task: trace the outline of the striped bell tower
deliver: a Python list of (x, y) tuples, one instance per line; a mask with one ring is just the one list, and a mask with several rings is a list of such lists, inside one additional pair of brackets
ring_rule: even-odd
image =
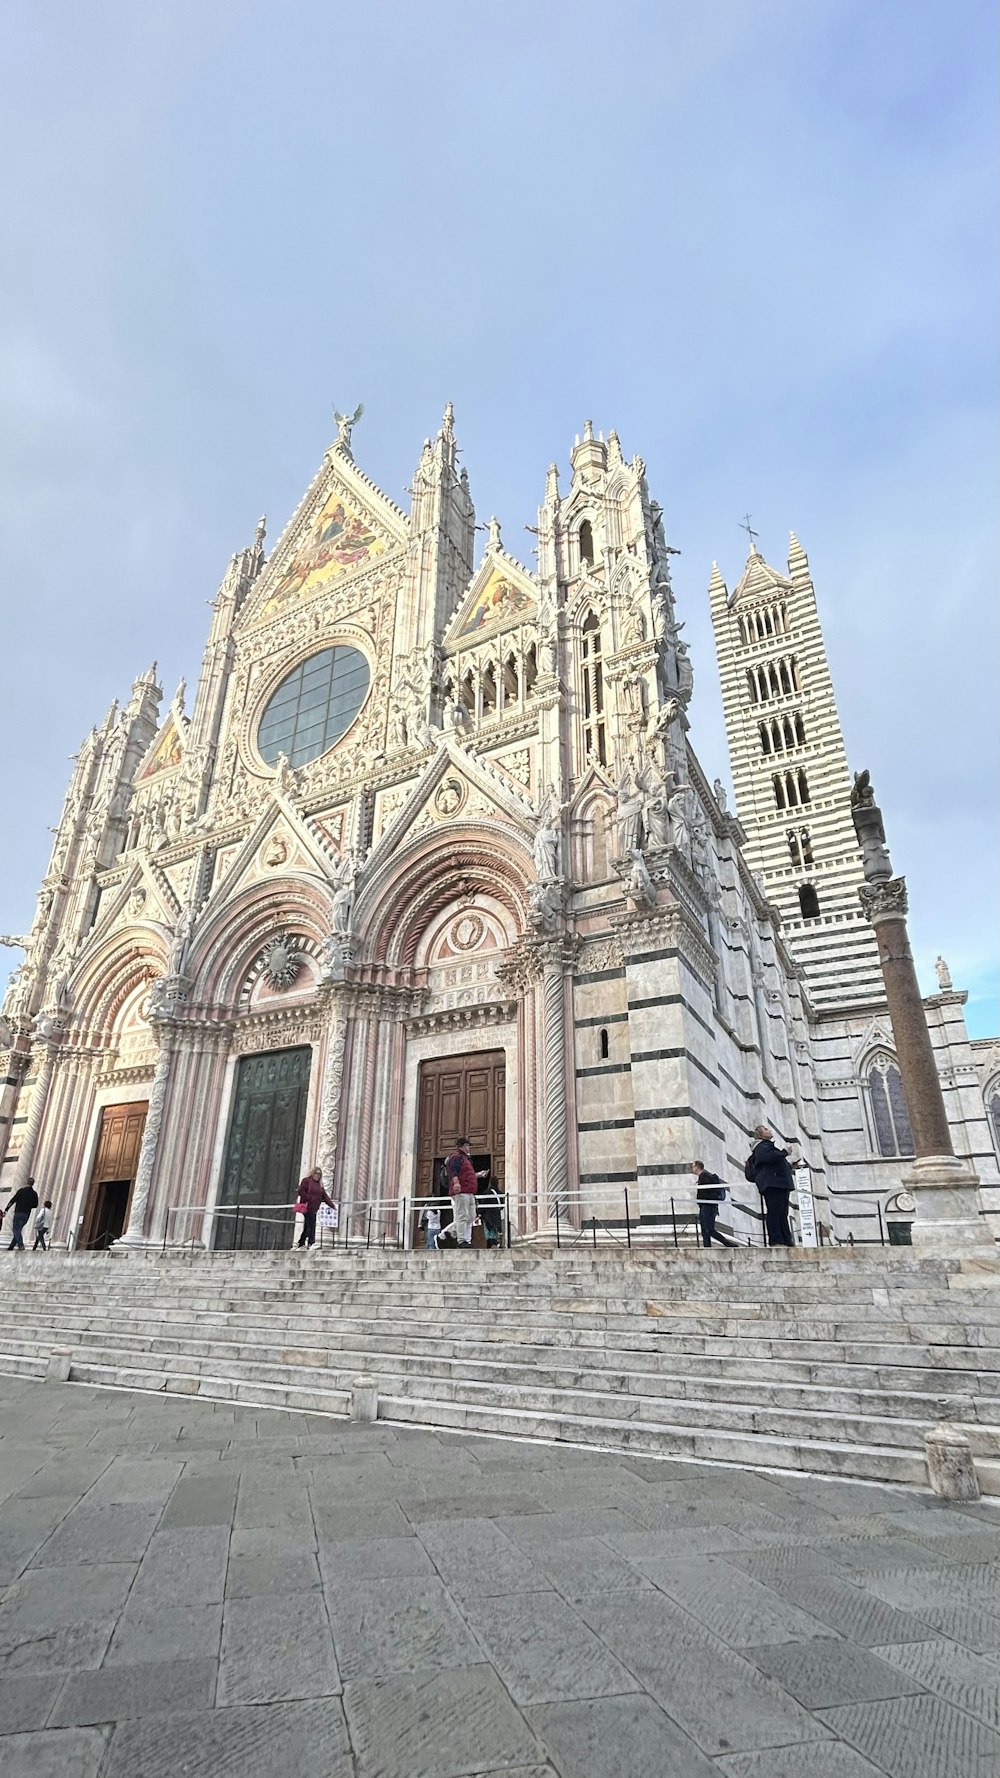
[(731, 596), (716, 564), (713, 568), (709, 592), (738, 818), (747, 833), (746, 856), (752, 868), (762, 874), (769, 900), (781, 910), (783, 935), (802, 972), (816, 1012), (844, 1011), (883, 1000), (884, 990), (875, 944), (857, 894), (865, 877), (850, 814), (850, 780), (842, 734), (807, 556), (792, 533), (787, 577), (774, 570), (757, 551), (754, 534), (743, 574)]

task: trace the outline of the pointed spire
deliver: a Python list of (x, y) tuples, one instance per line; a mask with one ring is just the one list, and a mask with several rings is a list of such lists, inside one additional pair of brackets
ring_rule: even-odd
[(441, 431), (445, 437), (450, 439), (454, 438), (454, 406), (452, 402), (448, 401), (445, 407)]
[(793, 576), (797, 573), (803, 573), (808, 575), (809, 569), (808, 558), (794, 531), (790, 531), (788, 562), (789, 571)]
[(590, 419), (585, 419), (583, 438), (584, 442), (593, 442), (594, 437), (593, 424)]
[(717, 562), (713, 562), (708, 591), (710, 599), (715, 600), (728, 598), (728, 589)]
[(554, 462), (549, 465), (546, 478), (545, 499), (546, 503), (557, 503), (559, 499), (559, 472), (558, 465)]
[(608, 436), (608, 454), (609, 462), (617, 465), (624, 461), (619, 436), (616, 430), (612, 429)]

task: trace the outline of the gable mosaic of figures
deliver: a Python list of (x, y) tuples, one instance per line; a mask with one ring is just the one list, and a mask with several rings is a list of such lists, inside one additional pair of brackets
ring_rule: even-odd
[[(269, 558), (263, 522), (223, 575), (191, 707), (183, 682), (166, 708), (153, 667), (87, 739), (77, 758), (22, 967), (4, 1002), (3, 1188), (41, 1166), (56, 1203), (56, 1241), (83, 1226), (89, 1242), (233, 1241), (237, 1214), (244, 1244), (288, 1241), (294, 1183), (316, 1164), (345, 1210), (379, 1197), (387, 1234), (453, 1131), (441, 1106), (461, 1103), (522, 1234), (544, 1227), (555, 1212), (609, 1214), (625, 1179), (637, 1213), (656, 1220), (696, 1154), (724, 1178), (763, 1115), (808, 1158), (819, 1210), (827, 1204), (828, 1145), (814, 1063), (818, 1027), (771, 902), (744, 858), (744, 830), (709, 787), (687, 736), (693, 675), (674, 600), (662, 509), (650, 498), (644, 464), (586, 425), (572, 447), (566, 492), (553, 465), (545, 477), (533, 570), (506, 550), (495, 518), (475, 562), (475, 512), (450, 410), (419, 453), (407, 515), (354, 462), (352, 434), (361, 412), (337, 416), (338, 435)], [(897, 1164), (906, 1143), (897, 1118), (891, 1156), (879, 1082), (856, 1077), (858, 1166)], [(781, 651), (791, 648), (792, 595), (766, 574), (769, 624), (740, 631), (741, 648), (770, 646), (780, 604)], [(823, 772), (810, 759), (809, 788), (820, 801)], [(781, 749), (803, 745), (791, 717)], [(810, 827), (820, 883), (819, 812)], [(885, 1050), (890, 1109), (895, 1064)]]

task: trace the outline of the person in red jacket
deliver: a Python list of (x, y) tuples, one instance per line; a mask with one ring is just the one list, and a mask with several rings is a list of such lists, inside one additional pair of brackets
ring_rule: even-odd
[(300, 1182), (298, 1204), (303, 1206), (303, 1227), (297, 1245), (300, 1248), (314, 1245), (317, 1214), (322, 1203), (334, 1207), (334, 1201), (329, 1197), (322, 1184), (322, 1169), (317, 1166)]
[(476, 1214), (476, 1196), (479, 1180), (488, 1176), (488, 1168), (476, 1173), (471, 1161), (471, 1145), (465, 1136), (458, 1138), (455, 1149), (446, 1161), (449, 1194), (452, 1200), (453, 1220), (451, 1231), (454, 1235), (456, 1245), (471, 1245)]

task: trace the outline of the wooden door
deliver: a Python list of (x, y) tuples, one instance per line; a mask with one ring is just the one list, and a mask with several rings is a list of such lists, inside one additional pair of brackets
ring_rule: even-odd
[(126, 1226), (132, 1187), (136, 1174), (147, 1109), (146, 1101), (103, 1107), (97, 1145), (77, 1247), (86, 1250), (105, 1250), (123, 1233)]
[(459, 1135), (467, 1136), (472, 1148), (472, 1161), (477, 1170), (490, 1167), (491, 1182), (502, 1197), (505, 1190), (505, 1057), (503, 1051), (489, 1051), (425, 1062), (420, 1067), (418, 1094), (418, 1132), (415, 1195), (419, 1198), (436, 1194), (436, 1176), (441, 1161), (452, 1151)]
[(311, 1061), (311, 1048), (304, 1047), (245, 1058), (239, 1064), (218, 1207), (240, 1213), (216, 1217), (214, 1247), (288, 1247), (293, 1227)]

